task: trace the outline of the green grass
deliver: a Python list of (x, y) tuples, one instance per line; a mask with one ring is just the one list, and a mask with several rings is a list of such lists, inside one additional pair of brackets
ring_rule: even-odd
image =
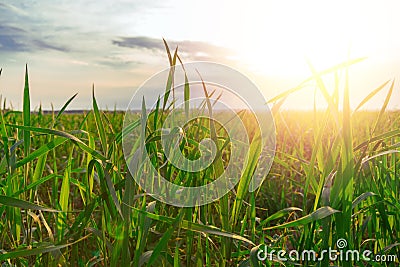
[[(194, 127), (186, 129), (186, 142), (181, 144), (181, 149), (187, 157), (194, 159), (199, 157), (198, 141), (208, 136), (217, 143), (217, 159), (207, 171), (196, 173), (183, 172), (165, 163), (165, 157), (153, 157), (162, 151), (159, 127), (173, 107), (167, 99), (157, 105), (157, 109), (147, 116), (143, 100), (143, 110), (126, 128), (122, 129), (123, 113), (100, 111), (93, 87), (93, 109), (84, 114), (63, 114), (76, 95), (71, 97), (57, 114), (30, 113), (29, 80), (26, 70), (23, 111), (1, 110), (0, 213), (0, 262), (14, 266), (239, 266), (278, 266), (284, 263), (278, 260), (259, 262), (256, 258), (259, 247), (265, 243), (272, 249), (298, 250), (311, 249), (318, 251), (334, 246), (338, 238), (346, 238), (349, 249), (370, 250), (377, 254), (399, 254), (400, 226), (400, 162), (398, 153), (400, 144), (400, 112), (386, 110), (395, 83), (387, 82), (372, 92), (353, 113), (350, 109), (347, 66), (360, 60), (353, 60), (319, 73), (310, 65), (312, 76), (299, 86), (272, 99), (277, 136), (276, 156), (271, 171), (260, 188), (250, 194), (248, 187), (257, 162), (259, 146), (256, 132), (252, 133), (251, 158), (252, 164), (244, 171), (239, 184), (232, 191), (216, 202), (198, 207), (180, 208), (164, 204), (148, 195), (135, 183), (128, 171), (122, 150), (122, 136), (138, 126), (146, 136), (146, 147), (154, 166), (164, 166), (160, 169), (172, 182), (188, 186), (202, 185), (217, 177), (229, 159), (229, 141), (225, 133), (209, 121), (194, 122)], [(305, 83), (315, 83), (326, 99), (328, 106), (325, 111), (284, 111), (279, 108), (288, 95), (303, 88)], [(360, 107), (382, 90), (388, 91), (380, 112), (360, 111)], [(303, 265), (327, 266), (331, 264), (339, 266), (355, 266), (351, 261), (296, 262)], [(324, 82), (325, 75), (336, 75), (337, 82), (331, 94)], [(181, 61), (176, 50), (172, 56), (166, 44), (171, 67)], [(339, 99), (339, 77), (342, 73), (345, 82), (344, 95)], [(165, 91), (173, 98), (171, 71)], [(248, 128), (252, 127), (252, 117), (243, 113), (242, 118)], [(370, 263), (359, 261), (357, 266), (382, 266), (382, 263)], [(190, 88), (185, 84), (185, 99), (189, 99)], [(210, 101), (205, 101), (203, 108), (212, 110)], [(132, 145), (132, 149), (144, 149), (137, 144)], [(188, 114), (189, 107), (185, 106), (182, 114)], [(398, 261), (386, 266), (398, 266)], [(341, 102), (344, 109), (338, 109)]]

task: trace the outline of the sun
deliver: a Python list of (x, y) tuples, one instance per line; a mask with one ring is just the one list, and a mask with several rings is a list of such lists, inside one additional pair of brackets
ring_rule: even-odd
[[(232, 45), (237, 54), (238, 59), (245, 64), (252, 70), (267, 75), (302, 76), (311, 74), (307, 63), (307, 59), (318, 69), (330, 67), (345, 60), (349, 57), (367, 56), (373, 49), (374, 42), (367, 39), (365, 28), (368, 23), (366, 11), (353, 2), (337, 1), (289, 1), (268, 2), (257, 2), (251, 12), (230, 10), (229, 21), (235, 21), (234, 25), (231, 25), (230, 29), (239, 33)], [(231, 18), (240, 12), (240, 17), (235, 20)], [(226, 33), (230, 35), (234, 33)]]

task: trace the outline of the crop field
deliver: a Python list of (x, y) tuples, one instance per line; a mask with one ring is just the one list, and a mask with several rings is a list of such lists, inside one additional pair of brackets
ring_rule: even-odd
[[(255, 192), (249, 192), (248, 187), (259, 156), (257, 133), (251, 113), (239, 112), (243, 123), (250, 132), (250, 160), (255, 163), (241, 172), (240, 181), (230, 192), (215, 202), (196, 207), (177, 207), (163, 203), (145, 192), (134, 180), (123, 153), (123, 137), (135, 129), (141, 129), (145, 136), (146, 149), (152, 164), (173, 183), (192, 187), (206, 184), (223, 173), (231, 154), (230, 141), (226, 133), (208, 120), (193, 121), (184, 131), (186, 140), (181, 142), (179, 148), (188, 159), (200, 158), (199, 142), (206, 137), (215, 141), (218, 152), (216, 158), (207, 170), (196, 172), (183, 172), (168, 163), (160, 141), (162, 133), (159, 129), (172, 107), (167, 105), (159, 106), (146, 118), (144, 106), (127, 126), (123, 126), (124, 112), (99, 110), (101, 99), (96, 99), (93, 87), (92, 109), (78, 114), (65, 113), (75, 96), (71, 97), (60, 110), (45, 114), (41, 109), (31, 113), (28, 69), (26, 75), (22, 111), (9, 110), (5, 103), (0, 113), (0, 261), (3, 266), (297, 266), (399, 266), (400, 247), (400, 112), (386, 109), (395, 86), (394, 82), (388, 81), (368, 95), (357, 109), (350, 110), (348, 86), (339, 94), (339, 86), (330, 94), (324, 83), (324, 77), (336, 72), (347, 73), (342, 65), (323, 73), (314, 72), (308, 82), (313, 82), (323, 94), (328, 104), (326, 110), (292, 111), (279, 108), (286, 97), (297, 88), (270, 101), (276, 128), (276, 149), (272, 167), (262, 185)], [(330, 248), (337, 250), (331, 258), (286, 260), (274, 252), (314, 250), (317, 257)], [(379, 255), (383, 261), (362, 259), (348, 261), (336, 256), (339, 250), (370, 251), (369, 258)], [(379, 111), (364, 111), (361, 106), (379, 93), (384, 91), (386, 96)], [(203, 109), (213, 109), (206, 98)], [(141, 148), (132, 144), (132, 150)], [(260, 259), (260, 250), (265, 257)]]

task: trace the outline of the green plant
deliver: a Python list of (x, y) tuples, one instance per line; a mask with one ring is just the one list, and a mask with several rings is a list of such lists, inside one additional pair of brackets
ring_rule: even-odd
[[(201, 207), (178, 208), (156, 201), (135, 183), (127, 170), (121, 146), (123, 135), (139, 127), (150, 136), (146, 141), (147, 151), (161, 153), (158, 124), (171, 109), (167, 102), (158, 103), (157, 107), (148, 117), (144, 100), (142, 111), (126, 128), (122, 127), (123, 113), (100, 111), (93, 90), (93, 109), (83, 114), (64, 114), (76, 95), (70, 98), (58, 113), (45, 114), (40, 110), (32, 114), (30, 110), (28, 71), (26, 71), (23, 112), (1, 109), (0, 116), (1, 151), (0, 172), (0, 261), (17, 266), (69, 265), (78, 266), (260, 266), (294, 265), (290, 262), (281, 262), (277, 259), (261, 262), (257, 259), (257, 251), (263, 243), (274, 249), (296, 250), (313, 249), (317, 252), (334, 245), (339, 238), (345, 238), (350, 249), (369, 249), (376, 254), (399, 254), (400, 207), (399, 182), (400, 163), (398, 153), (400, 134), (399, 112), (386, 110), (395, 83), (390, 86), (384, 104), (379, 112), (359, 111), (363, 104), (387, 87), (388, 81), (372, 92), (352, 113), (350, 109), (347, 67), (360, 60), (349, 61), (319, 73), (310, 66), (313, 75), (297, 87), (282, 94), (271, 100), (277, 129), (277, 154), (271, 171), (263, 185), (251, 194), (247, 190), (257, 157), (257, 138), (253, 138), (252, 147), (254, 164), (245, 171), (237, 187), (218, 201)], [(329, 105), (325, 111), (283, 111), (279, 108), (287, 97), (313, 81)], [(182, 148), (188, 157), (197, 158), (196, 138), (211, 137), (218, 143), (220, 150), (229, 148), (225, 134), (209, 122), (204, 121), (197, 123), (204, 131), (187, 130), (187, 142)], [(172, 181), (190, 186), (208, 182), (202, 175), (180, 172), (169, 164), (164, 170)], [(343, 111), (339, 109), (339, 77), (344, 69), (345, 85), (343, 98)], [(220, 154), (209, 177), (222, 171), (226, 159)], [(334, 74), (336, 82), (331, 95), (324, 82), (323, 76)], [(165, 42), (170, 64), (173, 68), (180, 59), (176, 50), (172, 55)], [(326, 259), (322, 262), (296, 262), (305, 265), (329, 266)], [(166, 94), (173, 99), (171, 76), (167, 83)], [(241, 118), (248, 127), (252, 126), (252, 118), (243, 113)], [(361, 261), (360, 266), (382, 266), (378, 263)], [(352, 266), (351, 262), (334, 261), (335, 265)], [(185, 83), (185, 100), (190, 98), (190, 90)], [(205, 101), (202, 108), (212, 110), (211, 102)], [(162, 165), (164, 158), (154, 159), (156, 167)], [(182, 114), (188, 113), (189, 106), (185, 106)], [(205, 95), (211, 93), (204, 88)]]

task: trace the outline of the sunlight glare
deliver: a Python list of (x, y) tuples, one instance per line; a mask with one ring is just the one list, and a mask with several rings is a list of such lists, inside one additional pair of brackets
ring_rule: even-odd
[(230, 10), (228, 17), (240, 14), (240, 20), (226, 19), (238, 23), (230, 28), (234, 31), (244, 33), (236, 39), (234, 45), (239, 58), (245, 62), (251, 70), (270, 75), (302, 76), (310, 74), (306, 61), (308, 58), (317, 69), (329, 67), (346, 60), (350, 50), (351, 57), (366, 56), (372, 49), (373, 43), (365, 39), (366, 33), (362, 31), (367, 22), (365, 11), (357, 2), (339, 1), (332, 2), (318, 1), (295, 1), (262, 2), (252, 5), (251, 11), (241, 10)]

